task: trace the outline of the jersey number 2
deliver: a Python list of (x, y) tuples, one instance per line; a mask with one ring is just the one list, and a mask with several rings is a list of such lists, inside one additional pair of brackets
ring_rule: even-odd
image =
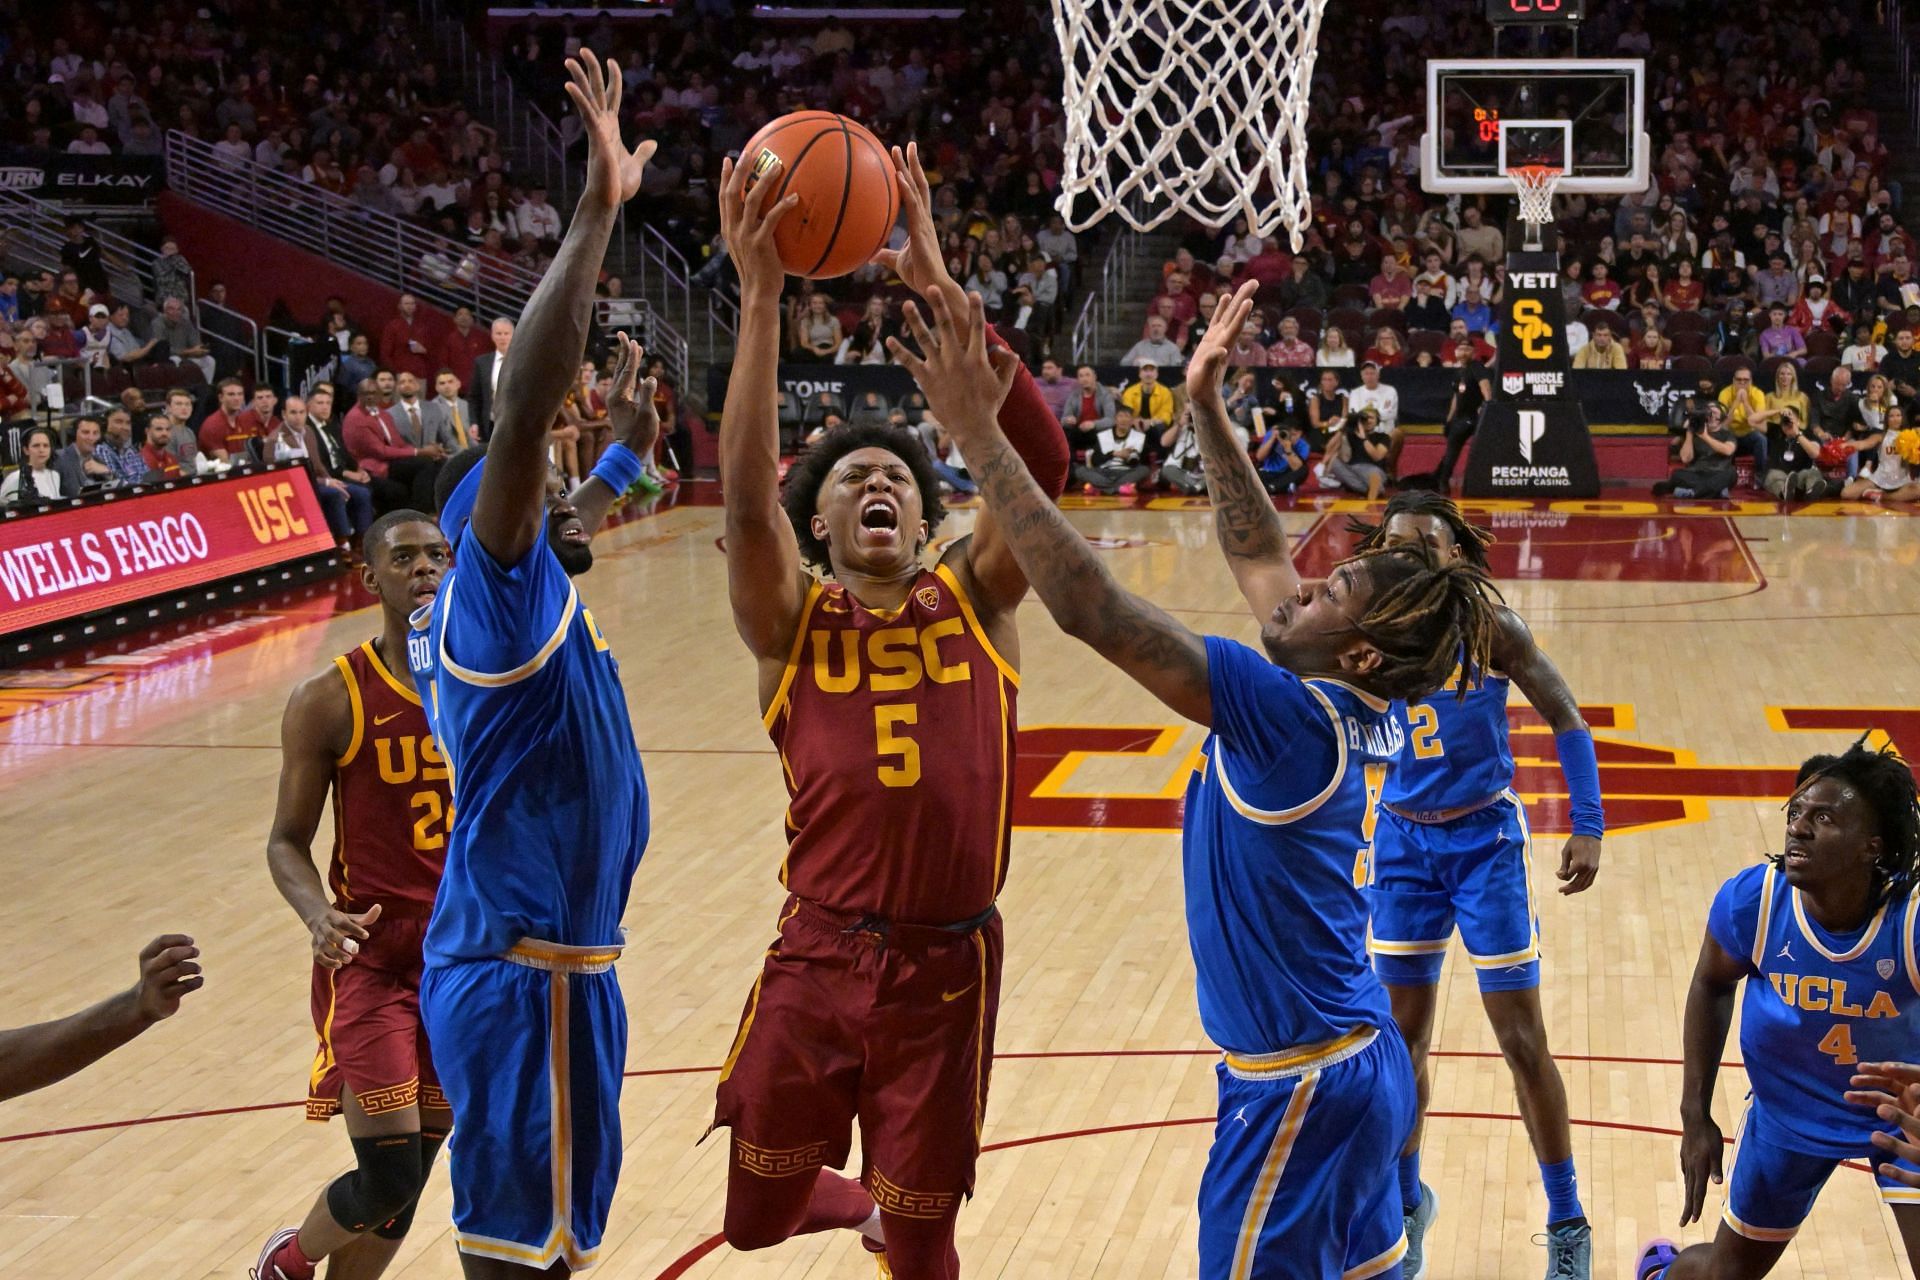
[(1417, 704), (1409, 708), (1409, 717), (1415, 758), (1428, 759), (1444, 755), (1444, 745), (1438, 735), (1439, 730), (1437, 712), (1430, 704)]
[(1852, 1065), (1858, 1063), (1858, 1057), (1853, 1043), (1849, 1024), (1842, 1022), (1834, 1025), (1818, 1044), (1818, 1050), (1832, 1057), (1837, 1065)]
[(875, 707), (876, 752), (882, 757), (898, 757), (899, 764), (880, 764), (876, 771), (881, 784), (891, 788), (905, 788), (915, 786), (921, 778), (921, 765), (918, 744), (911, 738), (896, 732), (896, 725), (917, 725), (917, 706), (913, 704), (893, 704)]
[(410, 809), (417, 815), (412, 828), (413, 846), (418, 852), (443, 848), (446, 842), (442, 799), (438, 791), (426, 790), (414, 793), (409, 800)]

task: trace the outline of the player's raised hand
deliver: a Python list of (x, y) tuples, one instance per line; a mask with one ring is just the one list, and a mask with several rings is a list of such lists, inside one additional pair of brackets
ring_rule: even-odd
[(644, 357), (644, 348), (623, 331), (615, 339), (619, 352), (607, 397), (609, 423), (626, 447), (644, 459), (652, 450), (659, 436), (661, 425), (654, 396), (657, 389), (657, 380), (651, 376), (641, 380), (638, 376)]
[(644, 141), (629, 151), (622, 140), (619, 114), (624, 84), (617, 64), (611, 58), (603, 62), (584, 45), (575, 56), (565, 60), (569, 81), (564, 87), (580, 115), (588, 143), (588, 172), (583, 198), (612, 211), (637, 195), (645, 168), (658, 146), (653, 140)]
[(778, 298), (786, 273), (773, 237), (780, 221), (800, 201), (797, 193), (779, 194), (780, 184), (774, 180), (781, 166), (776, 158), (756, 177), (753, 167), (728, 158), (723, 161), (719, 202), (723, 240), (739, 274), (743, 302), (755, 296)]
[(1710, 1117), (1702, 1117), (1698, 1120), (1685, 1122), (1680, 1155), (1685, 1191), (1685, 1200), (1680, 1225), (1684, 1226), (1700, 1220), (1709, 1183), (1716, 1185), (1723, 1183), (1722, 1161), (1725, 1144), (1722, 1131)]
[(141, 1017), (148, 1022), (157, 1022), (173, 1015), (185, 995), (200, 988), (205, 980), (197, 959), (200, 953), (191, 936), (177, 935), (161, 935), (148, 943), (140, 954), (140, 979), (132, 993)]
[(1187, 366), (1186, 387), (1190, 399), (1208, 398), (1221, 399), (1224, 374), (1229, 354), (1238, 343), (1253, 308), (1253, 298), (1259, 286), (1259, 281), (1247, 281), (1233, 295), (1219, 299), (1205, 333), (1196, 346)]
[(929, 410), (966, 451), (969, 443), (996, 429), (997, 414), (1017, 374), (1020, 359), (1009, 349), (988, 345), (985, 334), (984, 303), (977, 294), (963, 294), (966, 310), (957, 315), (946, 290), (935, 290), (925, 302), (933, 322), (930, 327), (916, 302), (908, 301), (903, 308), (906, 325), (923, 353), (916, 355), (896, 338), (887, 339), (893, 357), (911, 373), (927, 398)]
[(1599, 838), (1583, 835), (1573, 835), (1566, 842), (1557, 876), (1562, 883), (1559, 892), (1563, 895), (1577, 894), (1591, 887), (1597, 875), (1602, 847)]
[[(1851, 1081), (1855, 1088), (1843, 1095), (1849, 1103), (1873, 1107), (1881, 1120), (1897, 1126), (1905, 1138), (1881, 1131), (1874, 1132), (1870, 1138), (1876, 1147), (1911, 1164), (1920, 1164), (1920, 1064), (1894, 1063), (1861, 1063)], [(1881, 1174), (1911, 1187), (1920, 1188), (1920, 1175), (1886, 1161), (1877, 1167)]]
[(948, 272), (942, 255), (940, 239), (932, 216), (930, 186), (920, 159), (916, 143), (910, 143), (904, 151), (898, 146), (891, 148), (896, 180), (906, 218), (908, 237), (906, 245), (898, 250), (883, 247), (875, 255), (873, 262), (891, 271), (923, 298), (930, 298), (936, 290), (948, 293), (950, 305), (957, 308), (962, 290)]
[(367, 912), (355, 914), (344, 913), (330, 906), (307, 921), (311, 937), (311, 946), (315, 962), (325, 968), (338, 969), (350, 964), (360, 950), (360, 943), (370, 938), (369, 929), (381, 916), (382, 906), (376, 902)]

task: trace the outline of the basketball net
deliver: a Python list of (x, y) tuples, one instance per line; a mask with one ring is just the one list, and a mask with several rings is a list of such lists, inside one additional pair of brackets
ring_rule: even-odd
[(1148, 230), (1179, 212), (1218, 228), (1244, 215), (1254, 235), (1265, 237), (1284, 225), (1296, 252), (1311, 221), (1306, 122), (1320, 21), (1328, 0), (1052, 0), (1054, 23), (1063, 54), (1066, 137), (1062, 182), (1056, 208), (1076, 232), (1115, 212), (1136, 230)]
[(1533, 250), (1541, 249), (1541, 227), (1552, 220), (1552, 200), (1563, 170), (1543, 165), (1522, 165), (1511, 168), (1508, 175), (1514, 184), (1518, 201), (1518, 216), (1527, 227), (1526, 249)]

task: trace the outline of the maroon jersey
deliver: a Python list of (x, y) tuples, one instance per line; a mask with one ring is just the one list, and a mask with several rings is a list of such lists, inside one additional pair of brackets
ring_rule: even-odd
[(420, 700), (410, 683), (394, 676), (369, 642), (334, 660), (346, 684), (353, 713), (353, 736), (344, 754), (336, 760), (332, 795), (336, 837), (327, 879), (338, 905), (356, 913), (382, 901), (388, 914), (410, 905), (418, 911), (430, 910), (443, 873), (447, 832), (452, 822), (449, 771), (433, 738)]
[(953, 573), (944, 566), (920, 573), (900, 610), (880, 613), (860, 605), (839, 584), (815, 583), (809, 591), (783, 679), (764, 720), (782, 759), (790, 800), (787, 819), (790, 847), (781, 882), (800, 897), (840, 911), (870, 913), (906, 923), (944, 924), (968, 920), (992, 906), (1004, 878), (1010, 828), (1018, 675), (992, 645)]

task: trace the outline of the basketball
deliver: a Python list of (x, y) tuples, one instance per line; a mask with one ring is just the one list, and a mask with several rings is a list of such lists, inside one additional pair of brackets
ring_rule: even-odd
[(777, 227), (776, 246), (788, 273), (818, 280), (846, 275), (870, 260), (885, 245), (899, 212), (899, 195), (891, 158), (879, 140), (860, 123), (832, 112), (812, 110), (793, 113), (769, 122), (744, 146), (741, 160), (757, 179), (777, 159), (780, 163), (780, 195), (796, 193), (800, 202)]

